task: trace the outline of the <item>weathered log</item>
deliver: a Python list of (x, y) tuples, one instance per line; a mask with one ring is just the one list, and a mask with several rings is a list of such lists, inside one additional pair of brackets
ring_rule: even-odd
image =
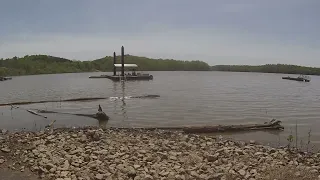
[(282, 130), (285, 128), (281, 125), (281, 121), (273, 119), (271, 121), (263, 124), (258, 124), (238, 125), (228, 125), (222, 126), (224, 125), (210, 126), (191, 127), (187, 127), (183, 128), (183, 131), (186, 133), (206, 133), (225, 132), (243, 131), (262, 130)]
[(109, 116), (106, 115), (102, 110), (101, 106), (99, 104), (98, 112), (94, 114), (85, 114), (73, 113), (61, 112), (51, 111), (45, 110), (41, 110), (37, 109), (37, 112), (40, 113), (49, 113), (66, 114), (70, 115), (83, 116), (88, 117), (96, 119), (100, 121), (105, 121), (109, 120)]
[(35, 115), (40, 116), (44, 118), (48, 118), (47, 117), (37, 113), (38, 112), (36, 112), (32, 110), (27, 110), (27, 112), (28, 112)]
[(56, 121), (57, 120), (53, 120), (50, 124), (46, 125), (45, 128), (51, 128)]
[(125, 97), (101, 97), (83, 98), (77, 98), (61, 100), (51, 100), (33, 101), (26, 101), (20, 102), (6, 103), (0, 104), (0, 106), (7, 106), (20, 105), (24, 105), (40, 103), (57, 102), (81, 102), (92, 101), (108, 99), (128, 99), (126, 98), (131, 99), (137, 98), (144, 99), (144, 98), (147, 99), (153, 98), (152, 99), (160, 97), (160, 95), (143, 95), (141, 96), (127, 96), (127, 98)]
[(109, 120), (109, 117), (103, 112), (98, 112), (95, 114), (85, 114), (75, 113), (59, 112), (51, 111), (41, 110), (36, 111), (39, 113), (49, 113), (64, 114), (70, 115), (81, 116), (88, 117), (100, 120)]
[(152, 131), (157, 130), (180, 131), (187, 133), (206, 133), (227, 132), (243, 131), (264, 130), (283, 130), (284, 128), (285, 127), (281, 126), (281, 121), (279, 121), (274, 119), (269, 122), (267, 122), (263, 124), (258, 124), (238, 125), (228, 125), (222, 126), (224, 125), (210, 126), (201, 126), (181, 127), (138, 127), (134, 128), (120, 127), (113, 127), (116, 129), (125, 129), (144, 130), (148, 130)]
[(73, 99), (57, 100), (50, 100), (34, 101), (28, 101), (18, 102), (8, 103), (0, 104), (0, 106), (6, 106), (21, 105), (25, 105), (41, 103), (56, 102), (74, 102), (81, 101), (79, 102), (91, 101), (107, 99), (108, 98), (102, 97), (94, 97), (92, 98), (77, 98)]

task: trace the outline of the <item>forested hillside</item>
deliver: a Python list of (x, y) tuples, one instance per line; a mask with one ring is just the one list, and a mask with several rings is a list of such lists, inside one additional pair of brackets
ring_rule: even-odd
[[(62, 73), (84, 72), (103, 71), (112, 71), (113, 63), (113, 57), (106, 57), (92, 61), (73, 61), (63, 58), (56, 57), (44, 55), (32, 55), (19, 58), (15, 57), (7, 59), (0, 59), (0, 76), (25, 75), (43, 74)], [(210, 66), (207, 63), (199, 61), (189, 61), (171, 60), (153, 59), (149, 58), (127, 55), (125, 57), (125, 63), (134, 63), (138, 65), (140, 70), (157, 71), (206, 71), (210, 70)], [(117, 58), (117, 63), (120, 63), (120, 55)]]
[(243, 72), (254, 72), (273, 73), (277, 73), (292, 74), (296, 74), (315, 75), (320, 75), (320, 68), (310, 67), (299, 66), (295, 65), (279, 64), (267, 64), (265, 65), (258, 66), (240, 65), (219, 65), (213, 66), (212, 65), (211, 70), (216, 71), (224, 71)]
[[(109, 56), (99, 59), (91, 61), (80, 61), (70, 60), (63, 58), (44, 55), (33, 55), (29, 56), (25, 56), (20, 58), (16, 57), (5, 59), (0, 59), (0, 76), (27, 75), (43, 74), (64, 73), (84, 72), (105, 71), (112, 71), (113, 65), (113, 57)], [(139, 66), (139, 70), (146, 71), (206, 71), (210, 70), (217, 71), (251, 72), (275, 73), (296, 74), (316, 75), (320, 75), (320, 68), (308, 67), (294, 65), (280, 64), (268, 64), (259, 66), (239, 65), (218, 65), (210, 67), (207, 63), (200, 61), (187, 61), (168, 59), (151, 59), (151, 58), (126, 55), (125, 58), (125, 63), (134, 63)], [(120, 63), (120, 56), (117, 56), (117, 63)]]
[[(140, 57), (136, 56), (126, 55), (125, 58), (125, 63), (129, 64), (133, 63), (138, 65), (140, 70), (157, 71), (208, 71), (210, 70), (210, 66), (206, 63), (201, 61), (185, 61), (169, 59), (152, 59), (144, 57)], [(113, 57), (107, 57), (93, 61), (93, 64), (98, 64), (105, 68), (104, 71), (111, 71), (112, 69)], [(121, 64), (120, 57), (121, 56), (117, 57), (117, 63)]]

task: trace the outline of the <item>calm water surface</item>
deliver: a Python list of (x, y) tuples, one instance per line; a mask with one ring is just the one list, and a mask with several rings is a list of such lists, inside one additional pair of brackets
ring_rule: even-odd
[(295, 125), (298, 124), (298, 130), (299, 140), (307, 141), (308, 130), (312, 130), (312, 143), (320, 148), (320, 123), (319, 119), (320, 115), (320, 77), (313, 76), (310, 83), (282, 80), (283, 74), (246, 73), (228, 72), (152, 72), (154, 81), (128, 82), (124, 83), (116, 82), (106, 79), (88, 79), (92, 75), (99, 75), (104, 73), (90, 73), (43, 75), (14, 77), (11, 81), (0, 82), (0, 103), (4, 103), (24, 101), (53, 100), (86, 97), (102, 97), (129, 96), (149, 94), (157, 94), (162, 97), (155, 99), (151, 99), (103, 100), (87, 102), (49, 103), (20, 106), (20, 108), (11, 110), (10, 107), (0, 107), (0, 127), (12, 130), (21, 128), (34, 129), (42, 128), (53, 120), (57, 120), (55, 126), (71, 126), (98, 125), (97, 120), (93, 119), (68, 115), (46, 114), (48, 119), (41, 118), (25, 111), (33, 108), (75, 113), (95, 113), (99, 103), (111, 119), (107, 125), (126, 127), (204, 125), (229, 124), (262, 123), (275, 118), (282, 121), (286, 131), (280, 133), (260, 132), (236, 134), (233, 138), (246, 140), (251, 139), (269, 143), (285, 143), (287, 136), (292, 132), (295, 136)]

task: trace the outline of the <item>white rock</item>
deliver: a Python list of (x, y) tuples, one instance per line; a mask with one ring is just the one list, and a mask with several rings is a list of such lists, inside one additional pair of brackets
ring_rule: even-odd
[(246, 175), (246, 171), (242, 169), (237, 172), (242, 176), (245, 176)]
[(96, 174), (95, 179), (98, 180), (102, 180), (104, 177), (104, 175), (102, 174)]
[(252, 169), (251, 168), (250, 173), (254, 175), (255, 174), (257, 174), (257, 170), (256, 169)]
[(68, 170), (70, 166), (69, 161), (67, 160), (65, 160), (64, 163), (62, 170)]
[(7, 134), (8, 132), (8, 130), (4, 129), (2, 129), (1, 132), (3, 134)]
[(62, 171), (60, 174), (61, 177), (67, 177), (67, 176), (69, 173), (69, 171)]
[(191, 171), (190, 175), (196, 177), (198, 177), (199, 176), (197, 172), (195, 171)]
[(314, 169), (310, 170), (310, 173), (318, 173), (318, 170)]
[(10, 149), (6, 147), (7, 148), (2, 148), (1, 151), (5, 153), (9, 153), (11, 150)]

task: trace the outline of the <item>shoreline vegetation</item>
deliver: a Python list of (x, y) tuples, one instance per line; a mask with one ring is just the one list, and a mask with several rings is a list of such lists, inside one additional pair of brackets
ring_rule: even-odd
[[(90, 61), (83, 61), (71, 60), (63, 58), (46, 55), (28, 55), (23, 57), (16, 57), (4, 59), (0, 59), (0, 76), (13, 76), (26, 75), (49, 74), (69, 73), (90, 72), (112, 72), (113, 56), (108, 56), (98, 59)], [(252, 72), (271, 73), (294, 74), (316, 75), (320, 75), (320, 68), (285, 64), (269, 64), (256, 66), (246, 65), (219, 65), (211, 66), (202, 61), (188, 61), (168, 59), (155, 59), (144, 57), (128, 55), (125, 55), (126, 63), (136, 63), (141, 71), (219, 71), (242, 72)], [(120, 63), (120, 56), (117, 56), (117, 63)]]
[[(90, 61), (83, 61), (71, 60), (63, 58), (50, 56), (46, 55), (30, 55), (32, 56), (16, 57), (5, 59), (0, 59), (0, 76), (14, 76), (25, 75), (48, 74), (66, 73), (89, 72), (95, 72), (99, 71), (106, 72), (113, 70), (113, 57), (107, 56), (103, 58)], [(140, 66), (138, 70), (145, 71), (143, 70), (150, 71), (209, 71), (210, 67), (207, 63), (200, 61), (187, 61), (168, 59), (154, 59), (143, 57), (133, 56), (129, 55), (125, 55), (125, 59), (126, 63), (134, 63)], [(117, 63), (120, 63), (120, 56), (117, 56)]]
[(221, 71), (240, 72), (251, 72), (270, 73), (291, 74), (295, 74), (314, 75), (320, 75), (320, 68), (312, 67), (308, 67), (295, 65), (283, 64), (268, 64), (264, 65), (253, 66), (249, 65), (221, 65), (211, 66), (211, 70), (214, 71)]
[(145, 179), (149, 180), (156, 179), (176, 179), (180, 180), (195, 179), (203, 180), (216, 179), (234, 180), (238, 179), (259, 180), (314, 180), (319, 179), (320, 162), (319, 153), (302, 153), (283, 147), (275, 148), (250, 142), (228, 140), (220, 136), (187, 134), (175, 131), (123, 129), (111, 128), (103, 129), (92, 127), (83, 127), (81, 128), (73, 128), (47, 129), (43, 131), (0, 134), (0, 169), (8, 168), (16, 172), (22, 172), (29, 171), (45, 180), (50, 179), (60, 180), (73, 179), (91, 180), (118, 179)]

